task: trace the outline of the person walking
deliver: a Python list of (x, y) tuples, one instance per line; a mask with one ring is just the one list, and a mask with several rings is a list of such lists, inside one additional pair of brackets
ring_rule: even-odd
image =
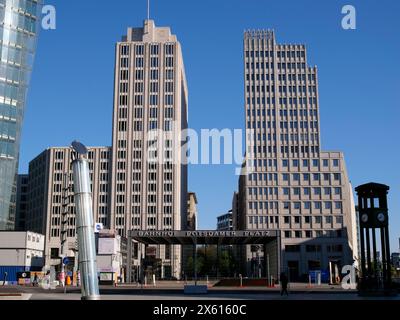
[(38, 276), (36, 273), (34, 277), (33, 284), (32, 282), (33, 287), (37, 287), (38, 285)]
[(4, 286), (5, 286), (7, 282), (8, 272), (4, 272), (3, 285)]
[(288, 278), (285, 273), (281, 273), (280, 277), (281, 289), (281, 295), (282, 297), (285, 293), (287, 296), (289, 295), (288, 290)]

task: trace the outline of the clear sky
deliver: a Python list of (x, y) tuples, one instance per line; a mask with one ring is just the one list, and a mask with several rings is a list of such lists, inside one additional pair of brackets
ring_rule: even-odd
[[(308, 50), (308, 62), (319, 67), (322, 146), (323, 150), (340, 150), (344, 152), (349, 173), (353, 186), (373, 181), (390, 185), (390, 206), (392, 251), (398, 250), (400, 233), (400, 169), (399, 119), (400, 65), (399, 61), (400, 1), (378, 0), (349, 0), (345, 1), (327, 0), (203, 0), (199, 1), (177, 0), (151, 0), (151, 16), (158, 26), (170, 26), (182, 44), (189, 89), (189, 126), (197, 130), (204, 128), (244, 128), (244, 100), (242, 38), (244, 29), (273, 28), (279, 43), (306, 43)], [(90, 146), (110, 145), (113, 99), (114, 47), (128, 27), (141, 26), (146, 16), (146, 0), (114, 0), (110, 1), (88, 0), (47, 0), (45, 3), (55, 5), (57, 12), (57, 29), (53, 31), (41, 31), (23, 131), (20, 171), (27, 172), (28, 162), (47, 147), (69, 145), (72, 140), (78, 139)], [(197, 193), (199, 202), (199, 228), (212, 229), (216, 227), (216, 216), (230, 209), (233, 191), (237, 189), (235, 166), (190, 166), (189, 171), (189, 188)], [(341, 26), (341, 8), (348, 3), (356, 7), (357, 13), (357, 30), (343, 30)]]

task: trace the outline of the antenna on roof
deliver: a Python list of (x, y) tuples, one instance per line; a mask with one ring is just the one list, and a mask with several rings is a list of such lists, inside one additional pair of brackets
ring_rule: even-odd
[(147, 20), (150, 20), (150, 0), (147, 0)]

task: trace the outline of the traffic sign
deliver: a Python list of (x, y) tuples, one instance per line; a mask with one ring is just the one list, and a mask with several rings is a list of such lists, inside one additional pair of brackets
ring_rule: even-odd
[(66, 258), (63, 258), (63, 263), (64, 265), (68, 265), (69, 264), (69, 260), (68, 257), (64, 257)]

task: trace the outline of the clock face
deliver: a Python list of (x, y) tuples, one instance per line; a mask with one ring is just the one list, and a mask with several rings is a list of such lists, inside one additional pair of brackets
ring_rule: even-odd
[(367, 223), (369, 219), (368, 215), (366, 214), (364, 214), (364, 216), (363, 214), (361, 218), (363, 223)]
[(383, 213), (379, 213), (377, 217), (378, 221), (380, 221), (382, 224), (385, 220), (385, 215)]

